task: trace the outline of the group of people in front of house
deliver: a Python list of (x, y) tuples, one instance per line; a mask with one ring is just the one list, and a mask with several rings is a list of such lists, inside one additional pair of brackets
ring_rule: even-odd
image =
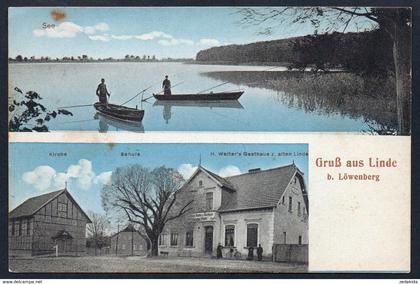
[[(96, 90), (96, 95), (98, 96), (100, 104), (106, 104), (108, 103), (108, 99), (110, 96), (110, 94), (107, 89), (104, 78), (102, 78), (101, 81)], [(166, 75), (165, 78), (162, 83), (162, 87), (164, 95), (171, 95), (171, 83), (169, 79), (168, 80), (168, 75)]]
[[(223, 246), (219, 243), (216, 250), (216, 257), (219, 259), (223, 258), (223, 254), (222, 253)], [(260, 261), (262, 260), (263, 249), (260, 243), (259, 245), (256, 249), (257, 256), (257, 260)], [(254, 260), (254, 247), (250, 246), (249, 248), (248, 246), (248, 253), (247, 260)], [(233, 255), (233, 248), (230, 248), (230, 255)]]

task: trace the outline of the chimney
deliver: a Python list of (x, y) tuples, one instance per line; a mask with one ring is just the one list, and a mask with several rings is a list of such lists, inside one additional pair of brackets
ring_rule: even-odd
[(255, 173), (261, 171), (261, 168), (252, 168), (254, 169), (249, 169), (248, 172), (251, 173)]

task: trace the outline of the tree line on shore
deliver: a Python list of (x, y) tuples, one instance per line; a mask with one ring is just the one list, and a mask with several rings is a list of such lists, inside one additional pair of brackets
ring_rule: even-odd
[(154, 55), (141, 55), (143, 56), (135, 55), (131, 55), (127, 54), (122, 58), (115, 58), (111, 57), (101, 58), (94, 58), (84, 54), (79, 56), (65, 56), (61, 58), (54, 58), (47, 56), (43, 56), (39, 57), (31, 56), (30, 57), (19, 55), (13, 58), (9, 57), (9, 62), (71, 62), (157, 62), (161, 61), (170, 62), (184, 62), (193, 59), (185, 58), (172, 58), (170, 57), (159, 59)]
[(257, 42), (243, 45), (232, 45), (215, 47), (197, 52), (196, 60), (202, 62), (213, 62), (241, 64), (260, 63), (276, 63), (286, 65), (292, 69), (301, 69), (310, 68), (315, 71), (321, 70), (326, 71), (335, 68), (341, 68), (353, 72), (363, 74), (386, 74), (393, 70), (392, 46), (392, 42), (385, 36), (381, 30), (375, 30), (357, 33), (346, 33), (336, 32), (321, 34), (316, 34), (277, 40)]

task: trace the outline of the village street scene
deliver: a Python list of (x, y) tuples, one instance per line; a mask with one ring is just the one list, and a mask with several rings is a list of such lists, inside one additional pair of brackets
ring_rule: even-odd
[(11, 165), (9, 195), (9, 269), (13, 272), (76, 272), (187, 273), (227, 273), (231, 272), (258, 273), (298, 273), (308, 271), (308, 228), (309, 210), (307, 181), (308, 153), (306, 144), (118, 144), (111, 146), (107, 144), (33, 143), (11, 143)]

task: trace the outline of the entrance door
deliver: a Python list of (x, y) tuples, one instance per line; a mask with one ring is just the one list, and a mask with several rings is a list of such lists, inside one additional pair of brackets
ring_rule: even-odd
[(206, 226), (205, 229), (205, 254), (212, 254), (213, 248), (213, 227), (211, 226)]

